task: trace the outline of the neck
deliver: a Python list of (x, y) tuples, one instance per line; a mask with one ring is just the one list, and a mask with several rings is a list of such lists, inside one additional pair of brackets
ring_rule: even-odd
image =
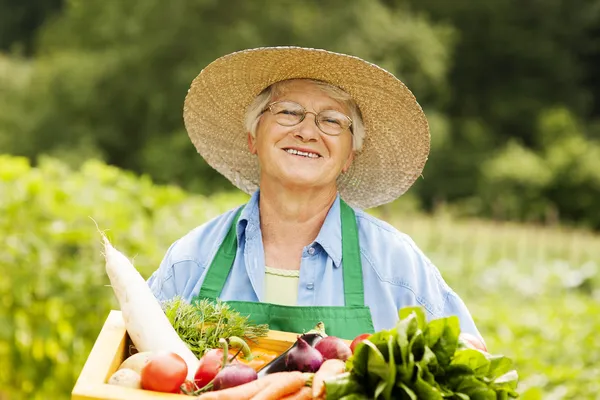
[(335, 201), (337, 194), (336, 187), (308, 190), (304, 189), (296, 190), (290, 190), (277, 185), (270, 185), (265, 182), (261, 182), (259, 204), (261, 229), (264, 245), (285, 248), (292, 244), (303, 247), (313, 242), (317, 236), (331, 206)]

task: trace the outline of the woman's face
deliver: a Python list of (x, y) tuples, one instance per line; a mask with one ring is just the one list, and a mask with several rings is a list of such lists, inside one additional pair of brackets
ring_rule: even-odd
[[(261, 181), (272, 180), (285, 186), (314, 187), (323, 187), (335, 185), (337, 177), (348, 169), (353, 158), (351, 133), (349, 129), (336, 136), (326, 135), (315, 124), (315, 114), (325, 110), (336, 110), (348, 116), (349, 111), (310, 82), (298, 80), (286, 83), (282, 93), (270, 101), (292, 101), (301, 105), (309, 112), (303, 121), (294, 126), (283, 126), (277, 123), (274, 116), (268, 111), (263, 113), (258, 125), (255, 139), (248, 135), (250, 152), (258, 157), (261, 173)], [(299, 152), (312, 153), (310, 157), (293, 153)]]

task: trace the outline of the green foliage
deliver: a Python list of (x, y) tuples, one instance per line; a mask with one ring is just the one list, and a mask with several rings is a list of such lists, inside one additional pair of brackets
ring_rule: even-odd
[[(33, 168), (25, 158), (0, 155), (0, 227), (3, 243), (0, 253), (0, 356), (4, 363), (0, 371), (0, 397), (19, 399), (67, 398), (109, 311), (118, 307), (104, 270), (100, 239), (93, 218), (118, 249), (134, 259), (134, 263), (146, 279), (156, 269), (170, 244), (191, 229), (226, 210), (246, 201), (247, 195), (217, 195), (210, 198), (188, 194), (175, 187), (154, 185), (149, 178), (136, 176), (97, 161), (88, 161), (76, 172), (56, 160), (43, 158), (39, 166)], [(442, 215), (430, 219), (398, 208), (388, 215), (387, 220), (412, 237), (440, 269), (444, 277), (468, 305), (491, 353), (505, 355), (513, 360), (521, 378), (518, 390), (523, 399), (550, 398), (594, 398), (600, 391), (598, 382), (600, 349), (596, 339), (600, 326), (599, 276), (600, 238), (585, 232), (449, 220)], [(375, 214), (386, 210), (376, 209)]]
[(0, 397), (18, 398), (19, 394), (27, 398), (66, 398), (110, 309), (118, 308), (104, 271), (100, 241), (92, 217), (120, 249), (135, 258), (135, 264), (146, 278), (156, 269), (166, 249), (175, 238), (184, 234), (194, 226), (243, 201), (244, 196), (211, 201), (199, 196), (191, 198), (178, 188), (154, 186), (148, 178), (140, 178), (94, 161), (87, 161), (77, 173), (70, 171), (64, 163), (44, 158), (38, 168), (32, 168), (26, 159), (0, 155), (0, 229), (3, 245), (0, 252), (0, 358), (4, 361), (0, 373)]
[(600, 143), (588, 140), (581, 131), (571, 113), (564, 109), (553, 109), (543, 113), (540, 119), (540, 148), (537, 153), (513, 141), (482, 165), (482, 179), (480, 184), (481, 206), (487, 213), (499, 218), (524, 220), (528, 219), (539, 220), (557, 219), (560, 209), (564, 220), (585, 220), (588, 225), (596, 228), (600, 226), (600, 218), (594, 210), (597, 206), (597, 200), (600, 195)]

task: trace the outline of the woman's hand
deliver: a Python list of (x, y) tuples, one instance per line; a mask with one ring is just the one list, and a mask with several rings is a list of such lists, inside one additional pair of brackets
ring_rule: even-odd
[(475, 349), (480, 350), (487, 353), (487, 348), (485, 344), (482, 340), (475, 336), (471, 334), (465, 332), (461, 332), (459, 336), (459, 340), (463, 341), (466, 345)]

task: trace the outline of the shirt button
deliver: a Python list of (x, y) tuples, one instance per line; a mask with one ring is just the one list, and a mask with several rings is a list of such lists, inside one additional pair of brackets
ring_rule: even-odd
[(314, 284), (312, 283), (308, 283), (306, 287), (307, 287), (308, 290), (312, 290), (314, 288)]
[(308, 250), (309, 255), (314, 255), (315, 251), (314, 247), (310, 247)]

